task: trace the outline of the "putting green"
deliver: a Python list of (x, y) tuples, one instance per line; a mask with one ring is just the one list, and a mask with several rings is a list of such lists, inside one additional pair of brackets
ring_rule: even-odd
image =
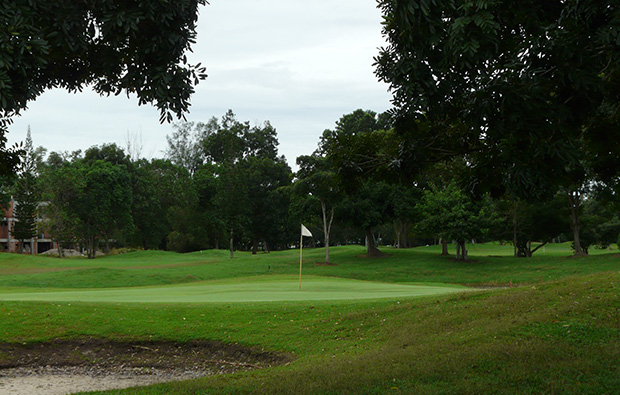
[(297, 301), (373, 299), (383, 298), (414, 297), (460, 292), (468, 288), (451, 285), (419, 285), (393, 284), (324, 277), (309, 277), (303, 279), (301, 292), (299, 288), (299, 281), (293, 276), (273, 276), (264, 278), (252, 278), (150, 287), (138, 287), (128, 288), (64, 290), (52, 289), (0, 288), (0, 301), (44, 301), (67, 302), (106, 302), (139, 303), (211, 303)]

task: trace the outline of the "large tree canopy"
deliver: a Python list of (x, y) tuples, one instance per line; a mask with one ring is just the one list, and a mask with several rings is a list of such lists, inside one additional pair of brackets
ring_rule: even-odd
[(164, 0), (160, 1), (142, 0), (15, 0), (2, 3), (0, 14), (0, 140), (12, 118), (48, 88), (64, 88), (74, 93), (89, 85), (100, 94), (134, 93), (141, 104), (154, 103), (161, 112), (160, 121), (171, 120), (174, 115), (181, 117), (188, 109), (195, 84), (206, 76), (202, 66), (188, 64), (185, 54), (195, 40), (199, 5), (207, 4), (206, 0)]
[[(620, 105), (617, 99), (620, 90), (620, 4), (616, 1), (584, 0), (580, 1), (496, 0), (383, 0), (379, 2), (384, 16), (384, 33), (389, 43), (376, 59), (377, 73), (380, 79), (390, 84), (398, 114), (397, 130), (408, 133), (410, 151), (424, 149), (439, 156), (466, 155), (475, 179), (489, 186), (502, 186), (517, 195), (529, 197), (553, 193), (557, 184), (564, 182), (566, 166), (575, 168), (591, 150), (600, 150), (601, 144), (617, 133)], [(614, 158), (608, 147), (591, 156)], [(404, 156), (417, 157), (406, 151)]]

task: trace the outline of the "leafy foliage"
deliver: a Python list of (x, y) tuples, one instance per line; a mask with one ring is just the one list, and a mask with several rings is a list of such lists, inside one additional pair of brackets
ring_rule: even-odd
[(189, 64), (185, 55), (195, 40), (199, 6), (206, 4), (205, 0), (155, 1), (77, 0), (46, 1), (19, 0), (4, 3), (0, 11), (0, 79), (0, 160), (2, 173), (9, 174), (15, 163), (15, 150), (4, 150), (6, 129), (12, 118), (48, 88), (64, 88), (71, 92), (81, 91), (85, 86), (91, 86), (100, 95), (136, 94), (139, 104), (154, 103), (160, 111), (160, 121), (172, 121), (173, 114), (180, 118), (188, 109), (194, 86), (206, 76), (204, 67)]
[(465, 246), (466, 241), (486, 235), (493, 219), (489, 209), (482, 204), (476, 204), (453, 183), (442, 189), (435, 187), (425, 191), (423, 199), (419, 206), (420, 211), (424, 213), (425, 218), (417, 224), (418, 229), (424, 233), (435, 235), (447, 240), (457, 240), (457, 260), (468, 260), (468, 255)]
[(202, 145), (206, 165), (201, 169), (203, 179), (210, 179), (215, 188), (209, 208), (217, 211), (218, 222), (223, 225), (229, 236), (229, 247), (232, 258), (236, 236), (238, 241), (242, 235), (247, 236), (256, 254), (260, 242), (265, 242), (267, 246), (283, 242), (281, 232), (285, 231), (288, 211), (288, 197), (278, 189), (290, 185), (292, 173), (284, 158), (277, 155), (278, 140), (275, 128), (268, 122), (251, 127), (249, 122), (239, 122), (232, 110), (228, 110), (220, 120), (213, 118), (206, 124), (207, 131), (203, 134)]
[[(376, 73), (380, 79), (390, 84), (398, 117), (396, 127), (409, 141), (414, 150), (426, 150), (436, 153), (435, 160), (456, 155), (465, 155), (470, 165), (473, 186), (480, 189), (508, 190), (512, 195), (524, 198), (552, 196), (567, 177), (566, 166), (577, 166), (587, 151), (597, 149), (589, 143), (608, 141), (617, 127), (618, 91), (620, 71), (620, 5), (611, 1), (570, 1), (562, 2), (469, 0), (465, 2), (416, 0), (408, 1), (384, 0), (379, 2), (384, 16), (383, 31), (389, 43), (376, 58)], [(599, 163), (614, 163), (607, 152)], [(423, 151), (408, 156), (425, 155)]]

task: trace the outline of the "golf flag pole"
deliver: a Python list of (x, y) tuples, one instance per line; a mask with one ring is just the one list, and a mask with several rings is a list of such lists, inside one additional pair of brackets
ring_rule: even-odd
[(308, 237), (312, 237), (312, 235), (310, 231), (302, 224), (301, 225), (300, 248), (300, 260), (299, 281), (299, 290), (301, 291), (302, 272), (303, 252), (303, 238), (304, 236)]

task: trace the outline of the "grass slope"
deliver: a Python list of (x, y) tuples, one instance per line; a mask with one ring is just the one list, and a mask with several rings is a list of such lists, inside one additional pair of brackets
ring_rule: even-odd
[[(611, 253), (582, 258), (568, 258), (569, 250), (554, 251), (529, 259), (513, 259), (507, 246), (481, 246), (468, 264), (439, 257), (433, 247), (401, 251), (389, 251), (393, 256), (377, 260), (357, 258), (364, 250), (354, 247), (334, 248), (332, 255), (338, 266), (306, 266), (304, 273), (342, 278), (381, 281), (388, 283), (443, 282), (458, 284), (492, 284), (521, 283), (520, 287), (416, 298), (404, 297), (381, 299), (227, 303), (121, 303), (0, 301), (0, 342), (41, 342), (53, 339), (91, 337), (118, 340), (215, 340), (252, 346), (295, 355), (297, 359), (288, 365), (238, 374), (110, 392), (117, 394), (299, 393), (378, 393), (463, 394), (472, 393), (526, 394), (537, 393), (612, 394), (620, 389), (620, 259)], [(46, 286), (55, 279), (79, 282), (75, 287), (109, 288), (116, 286), (156, 285), (188, 282), (187, 275), (200, 280), (221, 279), (222, 284), (245, 281), (243, 277), (262, 275), (265, 282), (296, 270), (295, 252), (243, 256), (232, 263), (216, 252), (183, 255), (146, 252), (94, 260), (61, 261), (34, 257), (0, 257), (0, 282), (5, 285)], [(120, 274), (120, 279), (104, 276), (98, 279), (89, 270)], [(307, 262), (320, 261), (321, 250), (309, 252)], [(54, 277), (56, 264), (70, 280)], [(19, 270), (30, 270), (33, 280)]]

